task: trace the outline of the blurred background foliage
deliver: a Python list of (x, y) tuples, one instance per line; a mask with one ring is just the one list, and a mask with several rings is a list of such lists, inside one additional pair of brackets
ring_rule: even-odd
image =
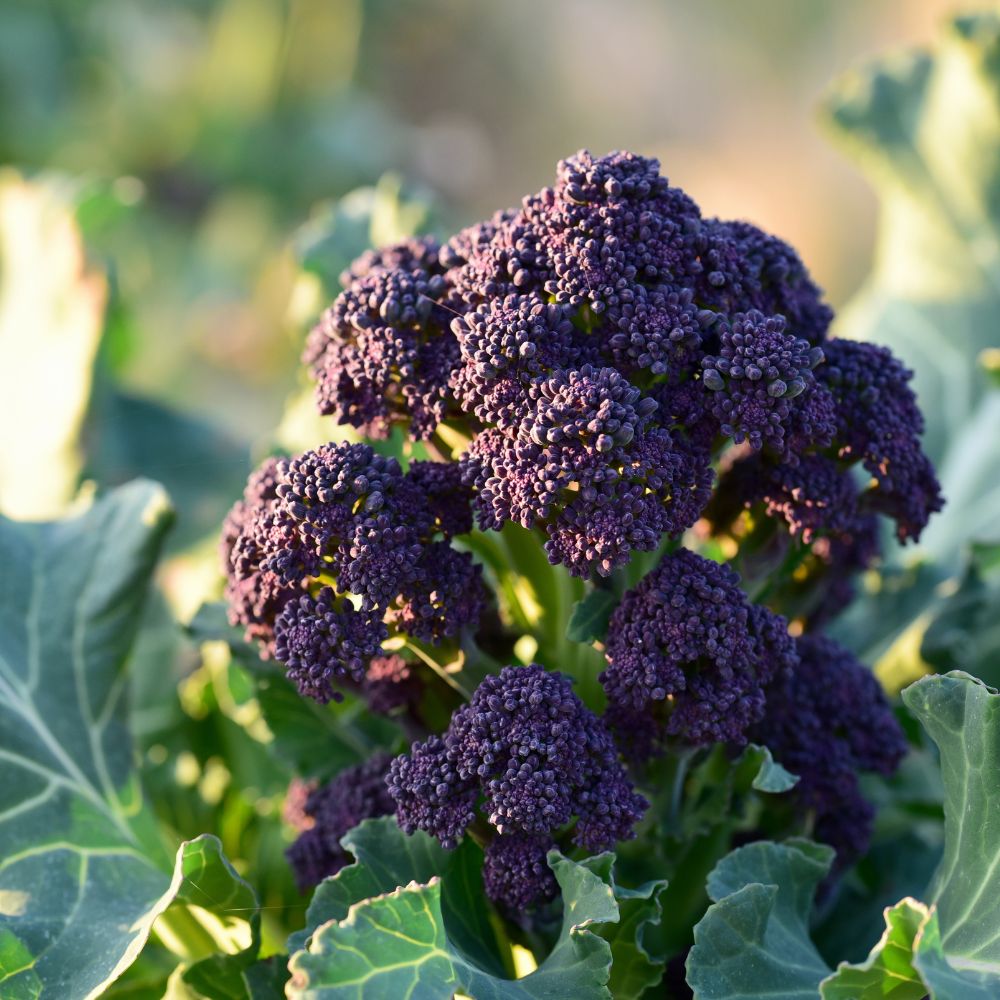
[[(263, 697), (254, 696), (245, 671), (261, 669), (255, 656), (231, 656), (202, 602), (218, 596), (215, 545), (221, 518), (241, 489), (252, 459), (274, 448), (302, 449), (339, 433), (315, 416), (297, 370), (303, 330), (336, 293), (339, 270), (366, 247), (426, 229), (448, 232), (551, 182), (556, 161), (579, 148), (628, 148), (661, 158), (664, 172), (714, 215), (747, 218), (795, 244), (840, 315), (837, 333), (888, 343), (914, 367), (949, 505), (920, 550), (893, 554), (839, 630), (894, 691), (924, 670), (963, 667), (995, 681), (1000, 650), (1000, 510), (1000, 392), (1000, 18), (946, 20), (952, 0), (779, 0), (474, 2), (420, 0), (0, 0), (0, 512), (31, 519), (56, 516), (89, 490), (145, 475), (165, 483), (179, 514), (133, 663), (133, 719), (151, 797), (164, 822), (181, 837), (215, 829), (238, 869), (254, 872), (264, 907), (265, 952), (277, 949), (303, 908), (279, 857), (289, 833), (279, 816), (290, 774), (342, 732), (353, 734), (336, 759), (344, 763), (393, 734), (355, 730), (350, 700), (337, 714), (316, 712), (274, 675)], [(147, 974), (156, 997), (169, 968), (152, 954), (117, 989), (139, 997)], [(278, 731), (298, 735), (301, 760), (272, 753)], [(859, 887), (895, 900), (897, 886)], [(917, 47), (870, 62), (889, 48)]]
[(104, 361), (127, 389), (203, 414), (243, 439), (271, 431), (293, 379), (300, 334), (288, 324), (297, 275), (289, 248), (294, 230), (322, 203), (392, 171), (435, 195), (449, 222), (469, 222), (551, 181), (556, 160), (579, 148), (630, 148), (661, 157), (666, 173), (713, 213), (747, 217), (792, 241), (839, 306), (868, 272), (875, 202), (856, 172), (831, 150), (815, 126), (815, 105), (828, 81), (850, 63), (895, 44), (926, 39), (951, 4), (942, 0), (770, 0), (758, 3), (564, 0), (494, 4), (431, 0), (4, 0), (0, 4), (0, 162), (74, 177), (88, 251), (108, 273), (113, 316), (104, 340)]

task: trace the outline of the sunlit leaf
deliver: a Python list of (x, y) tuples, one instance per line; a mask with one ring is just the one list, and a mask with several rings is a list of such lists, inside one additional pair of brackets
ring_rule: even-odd
[(90, 269), (85, 260), (82, 240), (74, 220), (70, 187), (53, 182), (28, 182), (11, 170), (0, 171), (0, 397), (3, 401), (4, 431), (0, 437), (0, 510), (12, 517), (41, 521), (62, 514), (75, 493), (82, 462), (79, 436), (90, 397), (94, 362), (102, 329), (107, 289), (103, 275)]

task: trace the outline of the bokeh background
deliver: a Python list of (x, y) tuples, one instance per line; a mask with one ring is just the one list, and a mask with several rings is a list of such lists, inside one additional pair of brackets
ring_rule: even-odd
[(414, 0), (4, 0), (0, 4), (0, 162), (57, 176), (73, 192), (90, 259), (109, 274), (111, 311), (101, 350), (104, 367), (125, 388), (204, 418), (240, 440), (253, 441), (273, 429), (295, 384), (303, 309), (296, 299), (295, 233), (324, 203), (360, 185), (403, 183), (433, 207), (427, 224), (451, 225), (474, 220), (551, 181), (557, 159), (579, 148), (627, 148), (661, 157), (666, 175), (692, 193), (707, 213), (748, 218), (793, 242), (838, 307), (869, 270), (876, 199), (858, 173), (822, 136), (815, 110), (828, 81), (854, 62), (898, 45), (927, 41), (954, 4), (948, 0), (668, 0), (509, 0), (503, 3)]

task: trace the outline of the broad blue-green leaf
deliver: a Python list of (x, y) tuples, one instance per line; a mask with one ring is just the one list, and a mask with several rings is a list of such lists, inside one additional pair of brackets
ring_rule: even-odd
[(841, 963), (833, 975), (824, 980), (821, 986), (822, 1000), (922, 1000), (927, 994), (926, 987), (912, 964), (914, 941), (930, 914), (926, 906), (909, 897), (884, 910), (885, 932), (864, 962), (856, 964)]
[(809, 938), (808, 919), (816, 888), (828, 871), (834, 855), (829, 847), (801, 839), (781, 844), (760, 841), (734, 851), (721, 860), (709, 877), (708, 892), (714, 903), (694, 929), (694, 945), (687, 959), (687, 979), (697, 1000), (768, 997), (774, 1000), (815, 1000), (820, 982), (830, 971)]
[(400, 830), (392, 816), (364, 821), (342, 838), (341, 844), (355, 856), (355, 862), (318, 886), (307, 911), (305, 928), (290, 937), (289, 944), (290, 953), (304, 948), (312, 931), (325, 922), (345, 919), (352, 905), (368, 898), (386, 893), (415, 881), (426, 885), (435, 875), (444, 878), (443, 909), (449, 935), (455, 947), (481, 966), (499, 974), (503, 972), (487, 910), (482, 904), (482, 852), (468, 837), (457, 850), (446, 852), (434, 838), (420, 831), (408, 836)]
[(961, 960), (946, 956), (942, 942), (937, 910), (933, 908), (916, 938), (913, 965), (920, 972), (927, 987), (931, 1000), (994, 1000), (1000, 992), (1000, 979), (995, 962), (981, 967), (974, 965), (965, 965)]
[[(863, 963), (839, 966), (822, 984), (824, 1000), (887, 997), (911, 1000), (927, 995), (933, 1000), (982, 1000), (1000, 995), (1000, 694), (969, 675), (958, 672), (923, 678), (904, 691), (903, 700), (939, 747), (944, 790), (945, 850), (923, 903), (908, 899), (886, 910), (886, 932)], [(716, 901), (695, 930), (695, 944), (688, 961), (689, 980), (699, 1000), (730, 996), (782, 996), (792, 1000), (814, 996), (824, 966), (809, 937), (807, 923), (813, 888), (829, 865), (829, 850), (801, 841), (787, 845), (757, 844), (735, 851), (721, 862), (709, 880), (709, 893)], [(781, 981), (776, 970), (790, 961), (795, 971)]]
[[(176, 898), (181, 906), (177, 913), (198, 921), (204, 946), (196, 961), (220, 947), (230, 951), (255, 948), (255, 902), (223, 858), (214, 837), (183, 843), (173, 864), (158, 836), (150, 810), (144, 805), (132, 765), (132, 746), (126, 723), (127, 657), (141, 614), (146, 589), (171, 513), (161, 488), (138, 482), (115, 492), (72, 520), (28, 526), (0, 519), (0, 756), (5, 777), (0, 790), (0, 995), (73, 1000), (97, 995), (135, 960), (156, 920)], [(238, 899), (240, 914), (221, 913)]]
[(20, 983), (37, 977), (47, 996), (67, 998), (94, 994), (128, 965), (140, 949), (155, 915), (152, 911), (169, 887), (169, 867), (149, 825), (132, 768), (132, 748), (124, 720), (125, 660), (138, 622), (147, 583), (169, 521), (169, 507), (160, 488), (141, 482), (116, 492), (73, 521), (28, 526), (0, 520), (0, 725), (0, 757), (5, 772), (0, 795), (0, 934), (26, 958), (21, 972), (8, 962), (0, 984), (12, 992)]
[(939, 469), (949, 505), (927, 529), (923, 545), (941, 561), (953, 560), (963, 539), (997, 535), (1000, 483), (1000, 399), (988, 396), (989, 378), (977, 362), (982, 349), (997, 346), (996, 320), (1000, 303), (1000, 13), (993, 11), (955, 18), (930, 50), (895, 55), (844, 76), (834, 87), (826, 103), (826, 115), (835, 137), (868, 175), (880, 196), (881, 216), (873, 270), (867, 284), (839, 318), (838, 334), (887, 344), (916, 372), (915, 387), (927, 419), (926, 444)]
[(924, 678), (906, 690), (902, 698), (940, 748), (945, 794), (945, 852), (926, 899), (936, 907), (940, 930), (941, 950), (954, 970), (990, 972), (995, 993), (1000, 995), (1000, 695), (976, 679), (960, 672)]
[(480, 1000), (583, 1000), (612, 997), (607, 986), (611, 968), (611, 945), (596, 932), (601, 925), (621, 919), (612, 886), (591, 869), (550, 852), (549, 861), (561, 889), (564, 909), (562, 930), (554, 949), (534, 972), (516, 981), (491, 975), (459, 953), (450, 940), (442, 913), (440, 880), (435, 876), (425, 884), (414, 882), (389, 892), (351, 905), (345, 918), (324, 923), (311, 936), (308, 949), (292, 955), (288, 997), (336, 1000), (372, 996), (419, 996), (424, 1000), (450, 1000), (457, 990)]

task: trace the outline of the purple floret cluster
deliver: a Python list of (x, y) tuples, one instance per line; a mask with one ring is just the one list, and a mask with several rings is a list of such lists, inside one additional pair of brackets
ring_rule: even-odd
[(751, 604), (739, 586), (739, 577), (727, 566), (713, 562), (682, 548), (668, 556), (633, 589), (627, 592), (611, 618), (606, 645), (607, 668), (601, 676), (615, 725), (634, 744), (637, 732), (646, 732), (647, 750), (667, 736), (692, 746), (721, 742), (739, 745), (747, 741), (746, 730), (764, 715), (766, 685), (795, 662), (795, 650), (784, 620), (765, 607)]
[(584, 150), (558, 164), (556, 184), (439, 245), (425, 236), (365, 255), (344, 274), (345, 289), (312, 332), (305, 357), (316, 381), (320, 410), (379, 438), (400, 424), (415, 438), (433, 439), (445, 425), (471, 443), (461, 460), (481, 528), (495, 529), (510, 521), (543, 532), (548, 557), (579, 576), (608, 575), (634, 552), (654, 550), (664, 537), (677, 537), (697, 521), (710, 500), (714, 457), (729, 442), (743, 445), (768, 465), (791, 470), (805, 457), (822, 456), (842, 471), (859, 462), (873, 479), (856, 504), (895, 519), (900, 539), (916, 538), (940, 500), (937, 482), (918, 441), (922, 425), (908, 382), (910, 375), (885, 349), (827, 338), (831, 312), (793, 248), (747, 223), (703, 218), (695, 202), (661, 176), (657, 160), (620, 152), (597, 158)]
[(486, 849), (485, 883), (491, 899), (514, 911), (551, 898), (556, 886), (544, 858), (558, 834), (573, 824), (570, 840), (589, 852), (599, 852), (633, 836), (633, 827), (643, 815), (647, 803), (634, 790), (618, 758), (617, 749), (604, 723), (585, 707), (573, 691), (568, 678), (535, 664), (509, 667), (481, 682), (468, 705), (456, 711), (445, 734), (417, 744), (391, 764), (388, 781), (400, 826), (409, 833), (421, 829), (438, 838), (445, 847), (454, 846), (481, 811), (493, 835)]
[(837, 867), (841, 869), (865, 853), (871, 838), (875, 809), (861, 794), (858, 779), (859, 771), (891, 775), (902, 760), (908, 744), (875, 676), (849, 652), (828, 637), (814, 634), (797, 639), (798, 661), (768, 689), (765, 716), (751, 732), (751, 737), (767, 745), (780, 763), (800, 779), (791, 793), (800, 811), (813, 815), (815, 836), (837, 848)]
[[(899, 542), (916, 541), (943, 498), (921, 443), (923, 424), (906, 369), (886, 348), (830, 337), (831, 312), (793, 248), (747, 223), (705, 218), (691, 199), (661, 176), (658, 161), (620, 151), (598, 158), (583, 150), (558, 164), (555, 184), (445, 241), (416, 237), (360, 256), (340, 277), (344, 288), (311, 331), (304, 354), (321, 412), (377, 441), (404, 432), (399, 461), (360, 443), (336, 443), (260, 464), (225, 523), (222, 545), (230, 619), (283, 666), (302, 694), (324, 703), (354, 689), (413, 742), (408, 753), (374, 760), (293, 799), (303, 832), (288, 853), (302, 885), (312, 884), (346, 863), (338, 838), (360, 818), (394, 812), (403, 831), (426, 831), (450, 849), (469, 833), (485, 846), (485, 892), (507, 914), (531, 912), (558, 893), (546, 856), (553, 847), (597, 853), (631, 837), (647, 806), (622, 762), (648, 777), (653, 756), (723, 744), (734, 755), (751, 740), (765, 745), (800, 780), (790, 795), (846, 863), (863, 852), (872, 829), (872, 806), (859, 794), (859, 772), (891, 773), (906, 744), (876, 681), (849, 653), (816, 632), (852, 600), (857, 577), (879, 559), (883, 518), (891, 519)], [(511, 524), (528, 530), (550, 562), (620, 598), (603, 640), (605, 713), (599, 717), (579, 699), (560, 662), (488, 669), (521, 654), (523, 637), (555, 661), (563, 634), (510, 611), (521, 595), (502, 564), (512, 535), (455, 542), (472, 531), (499, 532)], [(660, 554), (656, 568), (627, 590), (622, 570), (640, 551)], [(538, 588), (531, 593), (546, 612), (564, 598)], [(420, 674), (398, 652), (421, 659)]]
[(261, 640), (264, 653), (278, 659), (303, 694), (322, 702), (341, 698), (337, 685), (364, 682), (366, 667), (393, 631), (436, 643), (476, 623), (487, 599), (480, 570), (469, 554), (456, 551), (449, 545), (453, 533), (471, 528), (470, 497), (457, 466), (415, 462), (405, 474), (396, 460), (376, 454), (368, 444), (330, 444), (290, 459), (267, 459), (250, 480), (244, 497), (231, 511), (224, 528), (223, 555), (228, 578), (227, 593), (231, 622), (244, 627), (249, 638)]
[(300, 890), (304, 893), (351, 862), (351, 857), (340, 843), (341, 837), (364, 820), (392, 814), (395, 807), (384, 780), (392, 759), (388, 754), (376, 753), (362, 764), (344, 769), (332, 780), (315, 788), (296, 783), (289, 790), (290, 805), (286, 803), (285, 816), (301, 832), (286, 853)]

